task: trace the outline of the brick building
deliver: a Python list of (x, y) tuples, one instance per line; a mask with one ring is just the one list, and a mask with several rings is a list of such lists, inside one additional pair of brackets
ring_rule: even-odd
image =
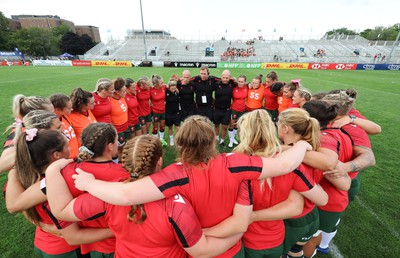
[(45, 28), (49, 29), (60, 26), (64, 24), (70, 27), (71, 31), (81, 36), (87, 34), (93, 41), (93, 42), (97, 43), (101, 42), (100, 34), (99, 32), (99, 28), (94, 26), (77, 26), (71, 21), (63, 19), (56, 15), (11, 15), (10, 25), (10, 30), (14, 31), (20, 29), (36, 27), (39, 28)]

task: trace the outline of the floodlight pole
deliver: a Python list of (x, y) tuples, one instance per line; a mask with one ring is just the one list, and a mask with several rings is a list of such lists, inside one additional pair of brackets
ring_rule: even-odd
[(392, 57), (392, 53), (393, 53), (395, 47), (399, 45), (398, 44), (400, 36), (400, 30), (399, 33), (397, 36), (395, 41), (389, 54), (389, 56), (387, 60), (390, 61), (391, 57)]
[(143, 37), (145, 54), (145, 61), (147, 61), (147, 53), (146, 38), (144, 27), (143, 15), (142, 8), (142, 1), (140, 0), (140, 9), (141, 13), (142, 29)]

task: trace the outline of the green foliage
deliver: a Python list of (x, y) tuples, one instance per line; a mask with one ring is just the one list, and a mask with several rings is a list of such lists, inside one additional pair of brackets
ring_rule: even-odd
[(87, 36), (82, 36), (82, 37), (75, 33), (71, 32), (68, 32), (62, 36), (60, 47), (62, 52), (67, 52), (74, 55), (82, 55), (94, 46), (93, 42), (88, 40), (87, 38), (91, 38), (86, 35)]
[(64, 36), (67, 33), (71, 31), (71, 29), (68, 25), (64, 24), (61, 25), (57, 27), (53, 27), (51, 30), (53, 36), (60, 37), (60, 38)]
[(334, 29), (325, 33), (328, 35), (342, 35), (340, 34), (347, 35), (353, 35), (358, 34), (355, 31), (348, 29), (344, 27), (343, 28), (335, 29)]
[(11, 40), (15, 46), (19, 48), (22, 52), (26, 53), (32, 56), (49, 56), (56, 55), (60, 53), (60, 51), (57, 45), (57, 38), (52, 35), (52, 33), (48, 30), (40, 28), (36, 28), (32, 27), (33, 28), (19, 30), (12, 34)]
[[(60, 49), (61, 45), (62, 37), (66, 34), (71, 31), (71, 29), (68, 25), (64, 24), (61, 24), (63, 25), (57, 27), (53, 27), (51, 30), (51, 33), (54, 38), (56, 46), (58, 46)], [(60, 52), (66, 52), (61, 50), (60, 50)], [(57, 54), (59, 54), (58, 52)]]
[[(400, 221), (398, 217), (398, 203), (400, 188), (398, 172), (399, 163), (398, 156), (400, 143), (399, 132), (400, 117), (398, 113), (398, 97), (400, 93), (400, 71), (368, 71), (292, 70), (277, 70), (280, 80), (285, 81), (295, 78), (302, 78), (303, 85), (313, 92), (326, 91), (333, 89), (339, 89), (354, 88), (359, 92), (355, 107), (365, 116), (381, 125), (382, 131), (381, 135), (370, 136), (377, 163), (374, 167), (361, 172), (362, 182), (361, 191), (356, 200), (351, 203), (342, 220), (334, 243), (344, 257), (390, 257), (399, 252), (399, 243)], [(12, 97), (16, 94), (49, 96), (54, 93), (63, 93), (69, 95), (72, 89), (81, 86), (86, 90), (93, 91), (97, 79), (103, 77), (114, 79), (118, 76), (129, 77), (136, 80), (142, 75), (150, 76), (154, 74), (159, 74), (166, 80), (173, 74), (181, 74), (184, 69), (174, 68), (153, 68), (67, 67), (0, 67), (0, 88), (3, 100), (0, 104), (0, 131), (3, 132), (7, 126), (13, 122), (11, 109)], [(0, 225), (3, 237), (0, 243), (1, 257), (33, 257), (33, 226), (26, 222), (22, 215), (10, 215), (5, 211), (4, 202), (0, 203)], [(265, 74), (270, 71), (253, 69), (236, 69), (231, 71), (233, 76), (237, 77), (241, 74), (245, 74), (248, 78), (252, 78), (261, 73)], [(167, 146), (164, 150), (164, 166), (174, 162), (175, 149)], [(211, 74), (218, 76), (222, 73), (222, 69), (211, 69)], [(7, 176), (4, 172), (0, 177), (0, 185), (4, 184)], [(199, 69), (190, 69), (193, 76), (199, 74)], [(340, 257), (332, 255), (317, 255), (317, 257)], [(0, 135), (0, 142), (4, 142), (6, 135)], [(221, 149), (221, 151), (230, 151), (230, 149)]]
[(389, 40), (394, 41), (400, 31), (400, 24), (396, 24), (386, 28), (386, 27), (379, 26), (381, 27), (375, 27), (375, 29), (371, 30), (366, 30), (362, 32), (363, 37), (370, 40)]
[(4, 16), (2, 12), (0, 10), (0, 50), (10, 50), (9, 40), (10, 34), (9, 27), (9, 23), (8, 19)]
[(400, 23), (398, 23), (387, 27), (379, 26), (378, 26), (373, 29), (369, 28), (359, 33), (357, 33), (344, 27), (345, 28), (334, 29), (325, 33), (328, 35), (359, 35), (364, 38), (370, 40), (381, 40), (394, 41), (399, 33), (400, 31)]

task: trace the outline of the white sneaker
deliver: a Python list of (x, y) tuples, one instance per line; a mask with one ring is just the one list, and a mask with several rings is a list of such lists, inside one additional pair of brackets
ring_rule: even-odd
[(233, 144), (238, 145), (239, 144), (235, 138), (232, 139), (233, 143)]
[(233, 146), (233, 142), (231, 140), (228, 145), (229, 148), (232, 148)]

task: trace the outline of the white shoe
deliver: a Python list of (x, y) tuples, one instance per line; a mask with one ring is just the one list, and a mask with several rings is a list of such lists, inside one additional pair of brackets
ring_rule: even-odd
[(232, 148), (233, 146), (233, 142), (231, 140), (228, 145), (229, 148)]
[(232, 139), (233, 143), (233, 144), (238, 145), (239, 144), (235, 138)]

